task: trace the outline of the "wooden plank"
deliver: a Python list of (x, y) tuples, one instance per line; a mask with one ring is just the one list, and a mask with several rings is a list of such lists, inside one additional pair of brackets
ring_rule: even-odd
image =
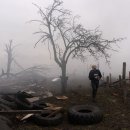
[(10, 114), (8, 115), (13, 114), (23, 114), (36, 113), (42, 113), (43, 111), (43, 113), (49, 110), (9, 110), (7, 111), (0, 111), (0, 115), (3, 115)]

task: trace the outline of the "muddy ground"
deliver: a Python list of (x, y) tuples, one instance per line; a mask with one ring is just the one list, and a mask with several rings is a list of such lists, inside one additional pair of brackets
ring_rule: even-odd
[[(123, 102), (123, 92), (121, 88), (117, 87), (108, 88), (104, 87), (100, 87), (98, 93), (97, 98), (97, 102), (95, 103), (92, 102), (91, 97), (91, 90), (84, 90), (81, 88), (79, 88), (76, 90), (71, 91), (66, 94), (67, 97), (68, 95), (68, 99), (66, 100), (58, 100), (54, 97), (52, 97), (45, 99), (45, 102), (47, 102), (55, 104), (58, 106), (64, 107), (65, 111), (64, 115), (64, 119), (63, 123), (59, 125), (54, 127), (50, 127), (38, 126), (34, 124), (28, 122), (24, 123), (20, 123), (16, 125), (14, 129), (17, 130), (130, 130), (130, 98), (129, 93), (127, 100), (125, 104)], [(100, 107), (103, 111), (104, 115), (103, 121), (97, 124), (93, 125), (84, 126), (76, 125), (72, 125), (68, 123), (67, 118), (67, 111), (71, 106), (75, 105), (79, 105), (80, 104), (93, 104)]]

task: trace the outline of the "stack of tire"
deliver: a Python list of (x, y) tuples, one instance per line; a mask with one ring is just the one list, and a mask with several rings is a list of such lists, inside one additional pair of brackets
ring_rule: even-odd
[[(12, 129), (11, 126), (12, 128), (12, 123), (10, 119), (8, 117), (4, 116), (1, 116), (0, 114), (0, 130), (12, 130)], [(6, 104), (8, 102), (5, 102), (5, 104), (1, 104), (3, 103), (0, 103), (0, 111), (5, 111), (3, 110), (7, 111), (12, 109), (11, 108), (5, 105)], [(5, 100), (1, 100), (2, 102)], [(9, 103), (9, 105), (10, 105), (10, 104)]]
[[(45, 111), (39, 114), (36, 114), (34, 115), (30, 118), (31, 122), (41, 126), (55, 126), (61, 124), (63, 120), (63, 114), (61, 113), (57, 113), (51, 116), (48, 115), (52, 114), (53, 111), (51, 110), (43, 110)], [(33, 104), (33, 109), (36, 109), (34, 110), (39, 109), (40, 109), (40, 110), (45, 108), (46, 107), (47, 107), (45, 102), (42, 100), (37, 100), (39, 101), (35, 101)]]
[(55, 126), (61, 124), (63, 120), (63, 114), (61, 113), (57, 113), (51, 116), (47, 116), (49, 115), (53, 112), (50, 110), (46, 110), (48, 111), (44, 111), (44, 112), (40, 114), (36, 114), (31, 117), (31, 121), (36, 124), (42, 126)]
[[(32, 109), (32, 105), (29, 103), (27, 101), (25, 98), (30, 96), (28, 95), (26, 95), (26, 94), (22, 92), (18, 92), (18, 93), (12, 95), (11, 93), (11, 95), (7, 95), (5, 94), (0, 96), (0, 111), (4, 111), (15, 110), (19, 109), (21, 110)], [(4, 116), (0, 116), (0, 125), (1, 123), (0, 128), (0, 130), (12, 130), (11, 127), (10, 123), (13, 117), (14, 116), (8, 115)]]
[(11, 126), (12, 128), (12, 123), (7, 117), (1, 116), (0, 117), (0, 130), (12, 130), (12, 129)]
[[(45, 108), (46, 107), (46, 103), (42, 100), (36, 101), (32, 103), (28, 102), (29, 101), (25, 98), (31, 98), (32, 96), (24, 92), (19, 92), (13, 95), (3, 95), (0, 99), (0, 103), (2, 103), (1, 109), (3, 106), (5, 110), (9, 110), (13, 109), (18, 110), (41, 110)], [(38, 125), (47, 126), (54, 126), (62, 123), (63, 119), (63, 114), (61, 113), (54, 114), (53, 116), (49, 116), (52, 112), (51, 110), (47, 110), (40, 114), (36, 114), (31, 117), (30, 117), (29, 121), (30, 121)]]
[(4, 104), (12, 109), (16, 109), (25, 110), (32, 109), (32, 104), (27, 101), (26, 98), (32, 97), (31, 96), (31, 95), (24, 92), (17, 92), (16, 94), (10, 95), (3, 95), (0, 99), (0, 103)]
[[(68, 119), (69, 123), (76, 125), (88, 125), (95, 124), (101, 122), (103, 118), (103, 114), (100, 108), (94, 105), (75, 105), (77, 106), (72, 106), (68, 111)], [(37, 101), (33, 103), (27, 102), (29, 101), (25, 99), (28, 98), (32, 97), (32, 96), (24, 92), (19, 92), (14, 95), (10, 95), (2, 96), (0, 99), (0, 109), (3, 110), (9, 110), (13, 109), (20, 110), (40, 110), (45, 108), (46, 106), (45, 102), (42, 100)], [(51, 110), (47, 110), (42, 113), (38, 114), (36, 114), (30, 117), (30, 121), (38, 125), (47, 126), (55, 126), (61, 124), (63, 120), (63, 114), (61, 113), (56, 113), (51, 116), (50, 116), (52, 112)], [(2, 130), (4, 130), (3, 128)]]

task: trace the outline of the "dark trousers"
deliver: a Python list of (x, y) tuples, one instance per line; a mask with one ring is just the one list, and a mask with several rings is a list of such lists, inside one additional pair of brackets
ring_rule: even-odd
[(97, 92), (99, 84), (99, 80), (91, 80), (92, 90), (92, 95), (93, 99), (95, 99)]

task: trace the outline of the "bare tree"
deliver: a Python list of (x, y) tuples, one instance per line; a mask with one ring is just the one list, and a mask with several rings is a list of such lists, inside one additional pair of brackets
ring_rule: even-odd
[(7, 77), (8, 79), (10, 75), (15, 75), (11, 73), (11, 66), (13, 61), (17, 66), (21, 67), (16, 61), (14, 58), (14, 53), (13, 55), (14, 48), (17, 46), (13, 46), (13, 41), (11, 40), (10, 39), (9, 44), (5, 44), (5, 51), (7, 54), (7, 68), (5, 73), (3, 69), (2, 68), (2, 73), (0, 77), (4, 75), (8, 76)]
[(10, 43), (5, 45), (6, 49), (5, 50), (7, 54), (7, 59), (8, 57), (7, 62), (7, 68), (6, 75), (7, 73), (7, 78), (9, 78), (9, 76), (11, 68), (11, 64), (13, 60), (13, 54), (12, 56), (13, 51), (12, 40), (11, 40), (8, 42)]
[(61, 78), (62, 92), (63, 94), (66, 90), (68, 77), (66, 75), (66, 69), (67, 63), (70, 57), (74, 58), (78, 58), (82, 60), (84, 60), (86, 56), (86, 52), (90, 54), (92, 56), (96, 58), (101, 57), (99, 56), (104, 56), (107, 62), (108, 62), (108, 58), (110, 57), (108, 50), (113, 50), (112, 43), (117, 43), (115, 42), (119, 41), (123, 39), (117, 39), (107, 40), (102, 38), (102, 32), (98, 30), (98, 27), (94, 30), (88, 30), (82, 25), (77, 23), (77, 16), (73, 16), (69, 10), (65, 9), (62, 7), (63, 3), (63, 1), (57, 0), (53, 0), (53, 3), (47, 8), (43, 9), (39, 6), (37, 4), (33, 4), (38, 8), (38, 13), (40, 14), (41, 18), (40, 20), (31, 20), (32, 23), (32, 21), (39, 22), (41, 26), (41, 29), (37, 32), (34, 33), (42, 35), (36, 43), (35, 46), (40, 42), (47, 44), (52, 47), (52, 50), (55, 62), (58, 64), (61, 69)]

